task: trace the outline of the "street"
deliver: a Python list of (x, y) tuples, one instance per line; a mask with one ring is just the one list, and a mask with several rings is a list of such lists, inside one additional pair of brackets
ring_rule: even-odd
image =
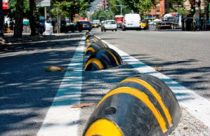
[(209, 62), (210, 54), (210, 47), (209, 45), (210, 41), (210, 32), (184, 32), (176, 31), (178, 32), (164, 31), (124, 31), (126, 32), (120, 30), (116, 32), (112, 32), (100, 33), (99, 30), (94, 33), (99, 36), (104, 40), (114, 45), (120, 49), (126, 52), (130, 55), (151, 66), (157, 68), (160, 72), (165, 74), (176, 80), (186, 87), (191, 89), (195, 91), (200, 95), (210, 100), (210, 60)]
[(48, 110), (52, 103), (54, 97), (59, 87), (65, 72), (46, 72), (46, 68), (49, 66), (62, 66), (66, 68), (70, 62), (76, 48), (77, 47), (82, 35), (78, 35), (77, 37), (65, 40), (55, 41), (39, 43), (35, 43), (20, 45), (15, 45), (11, 47), (8, 51), (0, 51), (0, 63), (1, 61), (0, 70), (0, 135), (7, 136), (32, 136), (36, 134), (40, 128)]
[[(36, 135), (41, 136), (81, 136), (86, 126), (87, 121), (94, 109), (96, 104), (108, 91), (116, 86), (119, 82), (128, 77), (140, 74), (133, 66), (126, 61), (126, 57), (132, 57), (148, 66), (153, 68), (158, 72), (169, 77), (178, 83), (196, 93), (204, 99), (210, 100), (210, 62), (208, 61), (210, 49), (209, 45), (210, 41), (209, 37), (210, 33), (206, 32), (155, 31), (119, 31), (115, 32), (109, 31), (101, 33), (98, 28), (90, 32), (119, 50), (118, 53), (123, 54), (122, 51), (128, 54), (128, 56), (122, 56), (124, 64), (121, 66), (105, 70), (95, 71), (90, 72), (82, 71), (83, 64), (87, 57), (83, 57), (84, 49), (79, 48), (84, 46), (84, 33), (80, 35), (74, 34), (74, 37), (63, 40), (49, 41), (37, 43), (29, 43), (22, 45), (13, 45), (8, 51), (0, 51), (0, 135), (5, 136), (32, 136)], [(179, 125), (171, 135), (179, 136), (190, 135), (195, 135), (208, 136), (210, 130), (205, 121), (199, 120), (195, 114), (181, 104), (182, 116)], [(45, 68), (49, 66), (62, 66), (66, 70), (59, 72), (47, 72)], [(90, 104), (90, 106), (84, 107), (77, 106), (77, 104)], [(188, 100), (178, 100), (182, 104)], [(179, 98), (181, 94), (177, 93), (176, 96)], [(210, 117), (207, 113), (204, 117)], [(195, 111), (200, 109), (196, 107)], [(208, 105), (203, 105), (208, 108)]]

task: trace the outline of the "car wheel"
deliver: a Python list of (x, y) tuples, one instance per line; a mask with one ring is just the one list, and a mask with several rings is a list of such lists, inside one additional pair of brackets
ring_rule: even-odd
[(117, 31), (117, 29), (114, 30)]
[(123, 31), (126, 31), (126, 29), (124, 25), (122, 28)]

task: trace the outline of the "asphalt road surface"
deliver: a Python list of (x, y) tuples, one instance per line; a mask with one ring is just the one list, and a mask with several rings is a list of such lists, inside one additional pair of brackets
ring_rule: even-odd
[(99, 37), (131, 55), (150, 66), (154, 67), (160, 72), (166, 75), (179, 82), (184, 86), (191, 89), (200, 95), (210, 100), (210, 60), (209, 62), (210, 54), (210, 32), (197, 32), (163, 31), (137, 31), (133, 30), (127, 31), (120, 31), (114, 32), (110, 31), (102, 33), (97, 29), (93, 32)]
[(65, 69), (70, 62), (75, 50), (79, 43), (81, 39), (82, 35), (77, 33), (73, 38), (48, 42), (38, 43), (34, 43), (21, 45), (17, 45), (11, 46), (8, 50), (0, 51), (0, 118), (0, 136), (32, 136), (36, 135), (41, 126), (44, 119), (48, 110), (52, 103), (53, 99), (56, 94), (62, 80), (65, 72), (46, 72), (45, 69), (49, 66), (63, 66)]

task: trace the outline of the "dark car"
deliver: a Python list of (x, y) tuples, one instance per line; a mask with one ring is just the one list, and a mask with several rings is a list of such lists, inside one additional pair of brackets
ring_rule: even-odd
[(167, 21), (163, 21), (161, 22), (157, 25), (158, 29), (172, 29), (172, 23)]
[(91, 31), (92, 27), (91, 23), (88, 21), (81, 21), (77, 22), (76, 26), (78, 31), (80, 31), (80, 32), (84, 30), (88, 30)]
[(66, 26), (67, 30), (68, 30), (72, 32), (75, 32), (76, 30), (76, 24), (74, 23), (70, 23)]

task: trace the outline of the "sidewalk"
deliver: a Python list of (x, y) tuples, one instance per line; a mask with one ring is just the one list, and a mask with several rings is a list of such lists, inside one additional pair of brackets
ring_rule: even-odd
[(76, 37), (81, 36), (84, 34), (82, 33), (55, 33), (51, 35), (44, 35), (30, 36), (30, 34), (28, 33), (23, 33), (23, 34), (22, 38), (15, 38), (13, 37), (13, 33), (6, 33), (3, 41), (3, 39), (1, 40), (0, 38), (0, 50), (6, 50), (12, 46), (22, 44), (34, 43), (41, 42), (46, 42), (54, 40), (63, 39), (73, 38)]

